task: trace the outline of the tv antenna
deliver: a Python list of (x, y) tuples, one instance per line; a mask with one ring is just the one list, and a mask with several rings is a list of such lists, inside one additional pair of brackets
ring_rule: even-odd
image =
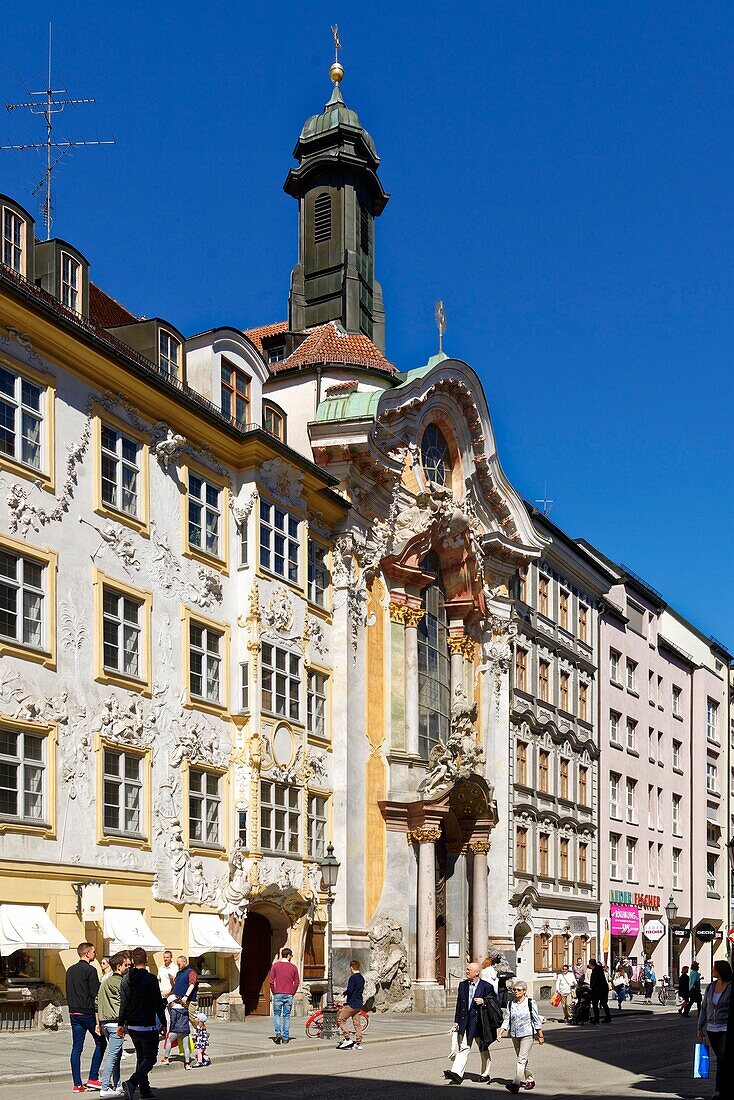
[(549, 499), (547, 495), (547, 482), (544, 488), (544, 497), (536, 499), (534, 503), (543, 507), (541, 509), (543, 514), (546, 518), (549, 517), (553, 509), (555, 502), (553, 499)]
[(55, 141), (53, 137), (54, 116), (61, 113), (67, 106), (87, 105), (95, 102), (94, 98), (69, 98), (67, 88), (52, 89), (52, 29), (49, 23), (48, 46), (48, 72), (47, 87), (40, 91), (29, 91), (31, 98), (28, 102), (6, 103), (7, 112), (26, 108), (31, 114), (45, 118), (46, 140), (42, 142), (32, 142), (0, 146), (0, 151), (46, 151), (46, 166), (44, 175), (34, 189), (33, 195), (43, 191), (42, 216), (46, 231), (46, 240), (50, 240), (53, 217), (52, 190), (53, 172), (60, 162), (72, 149), (84, 146), (115, 145), (115, 140), (77, 140)]

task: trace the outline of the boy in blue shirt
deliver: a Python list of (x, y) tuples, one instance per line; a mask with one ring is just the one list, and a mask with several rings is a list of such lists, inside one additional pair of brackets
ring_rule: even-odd
[[(365, 984), (365, 980), (360, 971), (360, 964), (358, 960), (351, 960), (350, 965), (350, 975), (347, 987), (344, 994), (346, 1003), (340, 1008), (337, 1021), (343, 1037), (336, 1049), (351, 1049), (362, 1050), (363, 997)], [(351, 1018), (354, 1029), (354, 1039), (350, 1033), (347, 1024)]]

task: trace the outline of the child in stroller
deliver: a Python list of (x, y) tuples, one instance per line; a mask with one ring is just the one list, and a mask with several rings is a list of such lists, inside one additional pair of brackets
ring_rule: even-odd
[(571, 1023), (574, 1024), (582, 1025), (590, 1020), (592, 995), (590, 987), (583, 977), (578, 981), (575, 992), (576, 996)]

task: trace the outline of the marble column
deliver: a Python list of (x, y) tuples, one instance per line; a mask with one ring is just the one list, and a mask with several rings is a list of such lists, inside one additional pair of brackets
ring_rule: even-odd
[(487, 856), (490, 846), (489, 841), (483, 840), (470, 841), (469, 847), (473, 854), (472, 883), (472, 958), (481, 963), (485, 957), (488, 949), (489, 928), (488, 907), (488, 860)]
[(417, 982), (436, 983), (436, 894), (435, 871), (435, 845), (440, 837), (440, 829), (436, 827), (422, 827), (412, 831), (409, 835), (409, 839), (418, 844), (418, 882), (417, 915)]
[(419, 756), (419, 693), (418, 670), (418, 624), (423, 615), (423, 608), (406, 606), (404, 611), (405, 633), (404, 643), (405, 647), (405, 740), (406, 752), (410, 755)]

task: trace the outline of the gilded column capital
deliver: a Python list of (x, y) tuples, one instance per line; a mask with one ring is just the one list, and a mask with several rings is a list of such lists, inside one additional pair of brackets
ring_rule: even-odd
[(399, 623), (405, 626), (416, 627), (422, 618), (424, 613), (423, 608), (412, 606), (406, 603), (399, 603), (392, 600), (389, 605), (389, 612), (391, 621), (395, 623)]
[(487, 840), (473, 840), (469, 842), (468, 846), (471, 851), (476, 854), (487, 854), (491, 847), (491, 842)]
[(407, 839), (409, 844), (416, 843), (422, 844), (429, 843), (435, 843), (441, 838), (441, 832), (440, 828), (434, 827), (420, 827), (408, 832)]
[(408, 607), (407, 610), (405, 623), (407, 627), (411, 627), (413, 628), (417, 627), (424, 615), (424, 609), (421, 607)]
[(466, 635), (450, 635), (447, 640), (449, 650), (452, 655), (459, 654), (468, 660), (473, 661), (475, 656), (476, 646), (475, 641)]

